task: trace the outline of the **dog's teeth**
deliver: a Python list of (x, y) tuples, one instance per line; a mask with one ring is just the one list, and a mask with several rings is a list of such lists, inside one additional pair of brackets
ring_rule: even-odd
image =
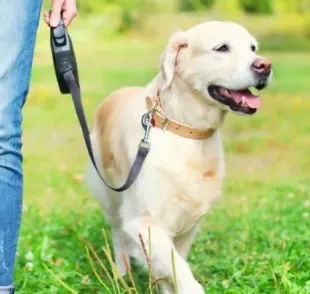
[(220, 88), (219, 91), (220, 94), (224, 96), (226, 96), (227, 92), (228, 91), (224, 88)]
[(241, 101), (242, 106), (247, 106), (246, 99), (246, 97), (244, 96), (242, 96), (242, 103)]
[(230, 95), (230, 93), (227, 89), (223, 89), (223, 90), (222, 94), (227, 97), (231, 96)]

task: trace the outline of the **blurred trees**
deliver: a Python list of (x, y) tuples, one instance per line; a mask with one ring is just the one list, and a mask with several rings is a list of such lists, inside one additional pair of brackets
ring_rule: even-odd
[[(241, 14), (256, 15), (270, 15), (283, 16), (278, 26), (279, 29), (286, 30), (288, 25), (294, 27), (295, 24), (288, 20), (289, 16), (295, 16), (296, 24), (299, 28), (301, 19), (306, 24), (302, 24), (305, 35), (310, 36), (310, 0), (90, 0), (77, 0), (78, 7), (80, 14), (87, 13), (100, 13), (105, 19), (105, 23), (113, 29), (113, 31), (121, 33), (143, 25), (143, 20), (152, 14), (157, 13), (190, 12), (189, 13), (195, 12), (214, 11), (232, 16)], [(283, 25), (284, 21), (288, 24)]]
[[(225, 11), (235, 11), (240, 10), (246, 13), (260, 14), (265, 13), (306, 13), (310, 11), (310, 0), (164, 0), (117, 0), (77, 0), (79, 11), (87, 13), (94, 12), (101, 12), (110, 9), (111, 6), (118, 7), (124, 14), (124, 18), (128, 18), (135, 19), (134, 15), (140, 10), (147, 10), (152, 11), (155, 5), (159, 5), (163, 6), (170, 5), (171, 2), (175, 2), (175, 7), (180, 11), (196, 11), (210, 9), (214, 8)], [(129, 14), (126, 17), (125, 14)]]
[(195, 11), (207, 8), (211, 8), (214, 4), (216, 0), (179, 0), (178, 3), (178, 7), (180, 11)]
[(77, 0), (78, 10), (82, 13), (102, 13), (117, 18), (116, 31), (120, 32), (120, 33), (124, 32), (138, 24), (140, 19), (142, 19), (147, 12), (152, 11), (152, 1), (146, 0), (90, 0)]
[(272, 13), (272, 4), (273, 4), (271, 0), (261, 0), (257, 1), (249, 0), (240, 0), (240, 4), (243, 10), (248, 13), (255, 13), (259, 14)]
[(270, 13), (274, 12), (285, 13), (305, 13), (310, 11), (310, 0), (178, 0), (179, 4), (180, 10), (188, 10), (186, 11), (199, 10), (205, 8), (211, 8), (214, 4), (219, 10), (230, 11), (235, 11), (240, 9), (247, 13), (260, 14)]
[(279, 13), (305, 13), (309, 12), (310, 6), (310, 1), (308, 0), (274, 0), (273, 2), (275, 11)]
[(232, 15), (237, 13), (240, 12), (240, 0), (228, 0), (230, 1), (222, 0), (216, 0), (213, 7), (211, 7), (220, 12), (227, 13), (232, 14)]

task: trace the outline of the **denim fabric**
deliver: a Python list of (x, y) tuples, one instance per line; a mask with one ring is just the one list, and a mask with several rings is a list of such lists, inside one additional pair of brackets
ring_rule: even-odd
[(6, 287), (12, 285), (16, 250), (19, 232), (22, 208), (23, 178), (22, 171), (21, 136), (22, 110), (28, 91), (33, 55), (36, 34), (41, 6), (41, 0), (0, 0), (0, 293), (14, 293)]
[(13, 294), (15, 293), (15, 289), (13, 285), (9, 286), (0, 286), (0, 294)]

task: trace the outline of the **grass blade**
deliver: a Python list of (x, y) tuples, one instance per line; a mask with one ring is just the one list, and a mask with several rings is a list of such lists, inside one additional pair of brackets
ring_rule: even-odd
[(71, 293), (74, 294), (78, 294), (78, 292), (77, 292), (70, 287), (64, 282), (63, 283), (62, 279), (58, 276), (50, 269), (44, 264), (43, 265), (48, 272), (58, 281), (61, 285)]
[(89, 250), (87, 246), (85, 246), (87, 253), (87, 254), (90, 264), (92, 270), (98, 280), (108, 292), (112, 294), (112, 292), (111, 291), (103, 281), (100, 276), (96, 270), (93, 262), (91, 258)]

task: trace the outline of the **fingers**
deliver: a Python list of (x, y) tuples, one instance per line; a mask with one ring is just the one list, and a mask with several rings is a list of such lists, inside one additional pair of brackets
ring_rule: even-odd
[(61, 13), (63, 7), (66, 1), (64, 0), (53, 0), (53, 4), (52, 11), (49, 21), (49, 25), (52, 27), (57, 27), (60, 21)]
[(47, 25), (50, 25), (50, 13), (47, 11), (45, 11), (44, 14), (44, 20)]
[(68, 27), (72, 21), (77, 15), (77, 13), (76, 0), (53, 0), (53, 6), (51, 14), (49, 12), (45, 11), (44, 16), (44, 22), (51, 27), (57, 27), (60, 21), (61, 14), (64, 21), (65, 26)]
[(77, 11), (76, 2), (75, 0), (67, 0), (63, 11), (63, 15), (62, 15), (64, 20), (65, 26), (68, 27), (72, 21), (77, 15)]

